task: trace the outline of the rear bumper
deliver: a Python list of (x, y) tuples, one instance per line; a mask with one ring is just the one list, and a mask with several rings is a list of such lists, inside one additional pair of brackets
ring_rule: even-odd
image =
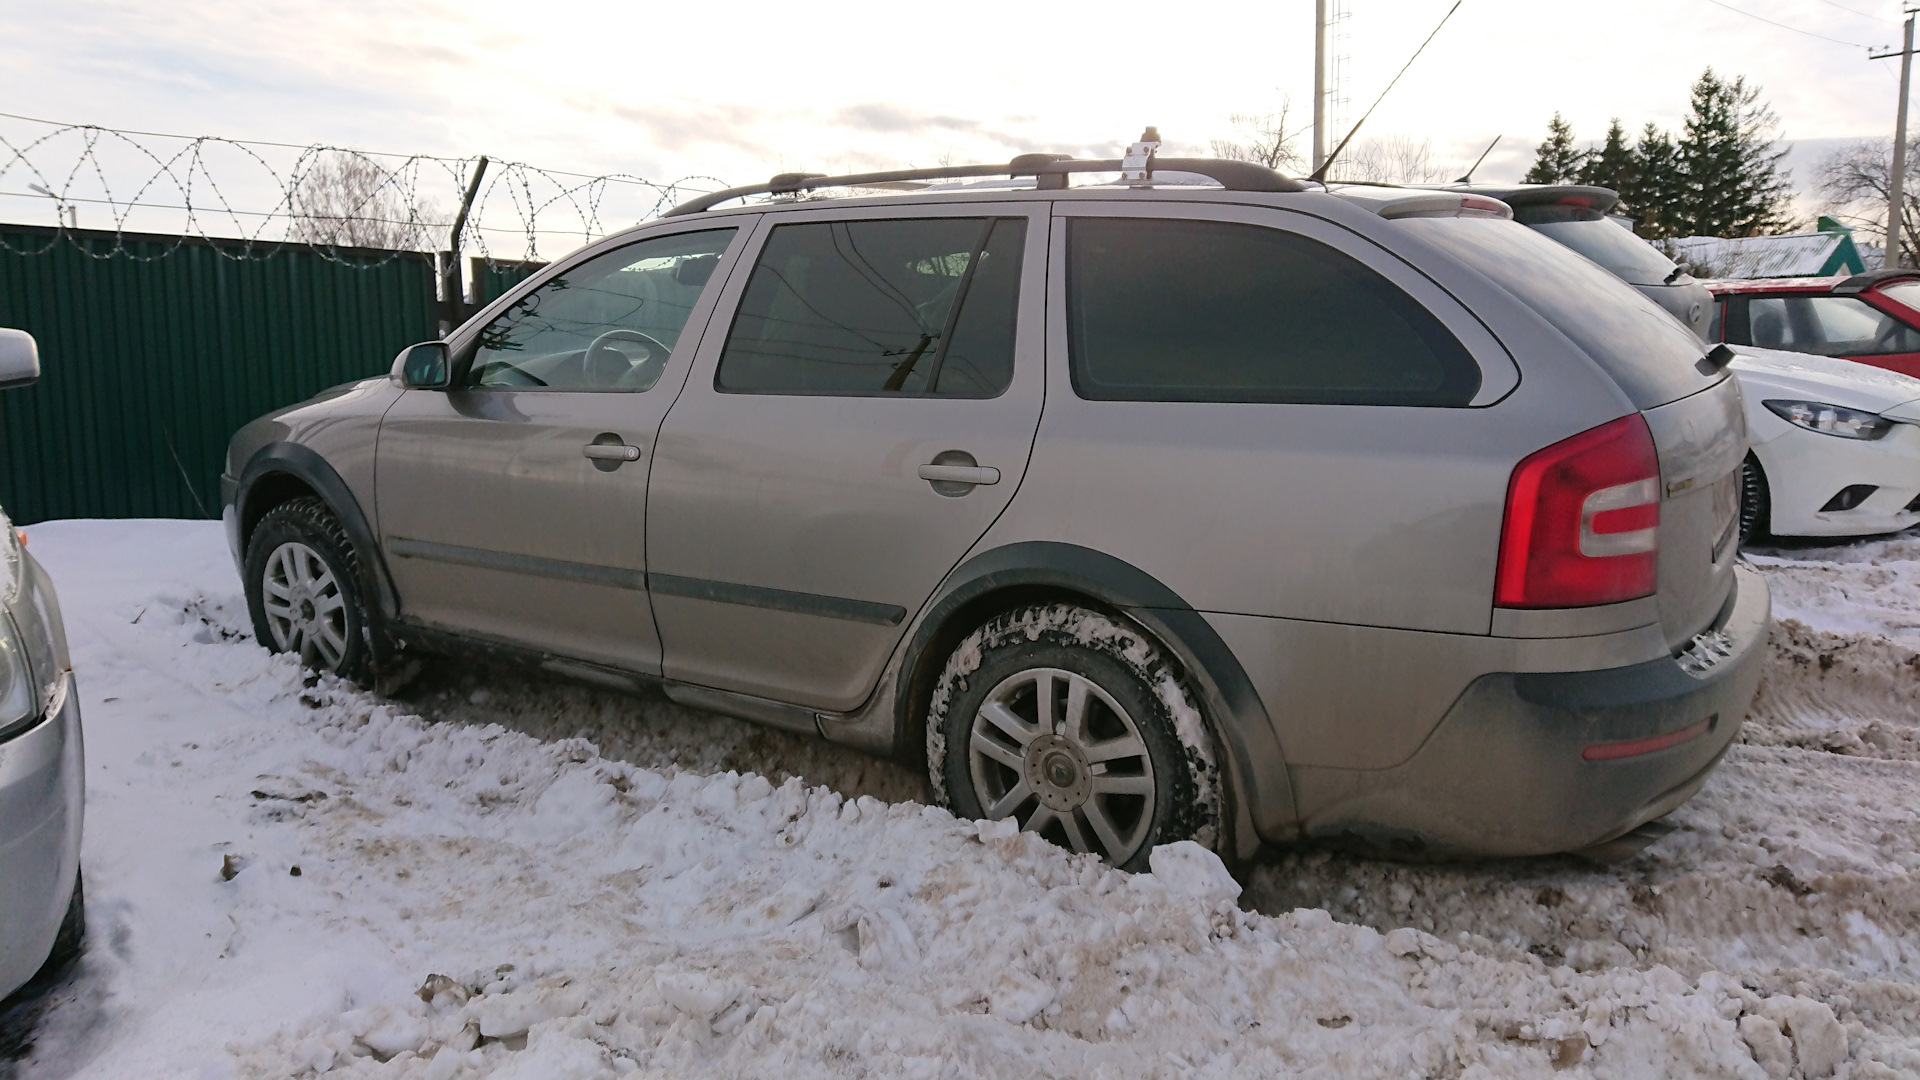
[(0, 997), (6, 996), (33, 976), (48, 956), (67, 908), (78, 875), (83, 813), (83, 754), (80, 710), (75, 682), (68, 674), (63, 700), (48, 718), (22, 734), (0, 744)]
[(1308, 836), (1347, 839), (1385, 851), (1513, 856), (1575, 850), (1613, 838), (1674, 809), (1697, 791), (1736, 735), (1757, 688), (1771, 620), (1769, 587), (1757, 570), (1737, 568), (1735, 591), (1712, 632), (1719, 647), (1705, 664), (1700, 650), (1621, 668), (1582, 672), (1487, 674), (1470, 683), (1417, 753), (1398, 767), (1376, 770), (1295, 769), (1296, 790), (1308, 812), (1303, 825)]

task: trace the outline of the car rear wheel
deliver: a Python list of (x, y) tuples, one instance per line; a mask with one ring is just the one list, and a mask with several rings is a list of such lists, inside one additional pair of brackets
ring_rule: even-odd
[[(1177, 679), (1152, 643), (1137, 631), (1092, 611), (1060, 605), (1025, 609), (998, 618), (960, 644), (935, 691), (929, 718), (929, 752), (937, 790), (955, 812), (970, 818), (1015, 819), (1021, 827), (1077, 852), (1090, 852), (1123, 869), (1144, 869), (1153, 846), (1191, 838), (1213, 847), (1218, 833), (1217, 780), (1207, 736)], [(1188, 716), (1188, 725), (1176, 723), (1175, 707)]]
[(1742, 464), (1739, 515), (1740, 541), (1742, 545), (1763, 540), (1768, 536), (1767, 524), (1770, 519), (1770, 500), (1768, 487), (1764, 472), (1756, 457), (1750, 453)]
[(293, 499), (270, 510), (260, 521), (247, 545), (246, 594), (257, 640), (273, 651), (296, 653), (307, 668), (358, 680), (365, 678), (370, 654), (365, 610), (361, 600), (359, 566), (355, 551), (333, 512), (317, 498)]

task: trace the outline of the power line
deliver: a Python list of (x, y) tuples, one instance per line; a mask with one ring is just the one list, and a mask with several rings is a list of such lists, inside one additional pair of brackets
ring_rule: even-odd
[(1707, 0), (1707, 2), (1731, 12), (1742, 15), (1781, 29), (1832, 43), (1870, 50), (1871, 46), (1835, 38), (1794, 27), (1733, 6), (1720, 0)]
[(1846, 11), (1857, 16), (1888, 25), (1900, 25), (1896, 22), (1881, 18), (1839, 3), (1834, 0), (1820, 0), (1824, 3), (1839, 10)]

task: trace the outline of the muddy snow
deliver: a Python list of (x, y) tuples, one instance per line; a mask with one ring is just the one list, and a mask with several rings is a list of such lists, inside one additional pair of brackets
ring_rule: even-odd
[(1290, 853), (1234, 882), (1211, 855), (1189, 844), (1157, 851), (1150, 874), (1125, 875), (1003, 827), (963, 821), (921, 803), (923, 782), (887, 762), (668, 705), (508, 674), (437, 668), (395, 700), (303, 674), (254, 644), (217, 524), (66, 521), (27, 530), (61, 589), (88, 728), (88, 948), (76, 971), (48, 997), (20, 1077), (570, 1078), (739, 1076), (1920, 1077), (1920, 538), (1761, 553), (1783, 621), (1745, 738), (1657, 844), (1611, 868), (1563, 858), (1460, 864), (1393, 864), (1322, 851)]

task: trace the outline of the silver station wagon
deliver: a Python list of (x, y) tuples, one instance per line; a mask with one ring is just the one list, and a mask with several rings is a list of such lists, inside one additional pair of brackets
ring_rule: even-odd
[(1624, 835), (1687, 800), (1733, 740), (1755, 690), (1771, 612), (1764, 579), (1735, 561), (1737, 483), (1747, 444), (1738, 387), (1696, 338), (1630, 287), (1472, 193), (1349, 188), (1336, 193), (1249, 164), (1137, 154), (1103, 162), (1030, 154), (1007, 164), (831, 177), (796, 174), (703, 197), (550, 265), (441, 341), (403, 351), (389, 375), (338, 388), (250, 423), (232, 439), (223, 488), (225, 521), (260, 641), (322, 670), (365, 680), (429, 653), (461, 661), (516, 660), (924, 764), (937, 799), (964, 816), (1001, 819), (1131, 868), (1157, 844), (1193, 838), (1235, 859), (1312, 837), (1385, 852), (1527, 854), (1588, 848)]

